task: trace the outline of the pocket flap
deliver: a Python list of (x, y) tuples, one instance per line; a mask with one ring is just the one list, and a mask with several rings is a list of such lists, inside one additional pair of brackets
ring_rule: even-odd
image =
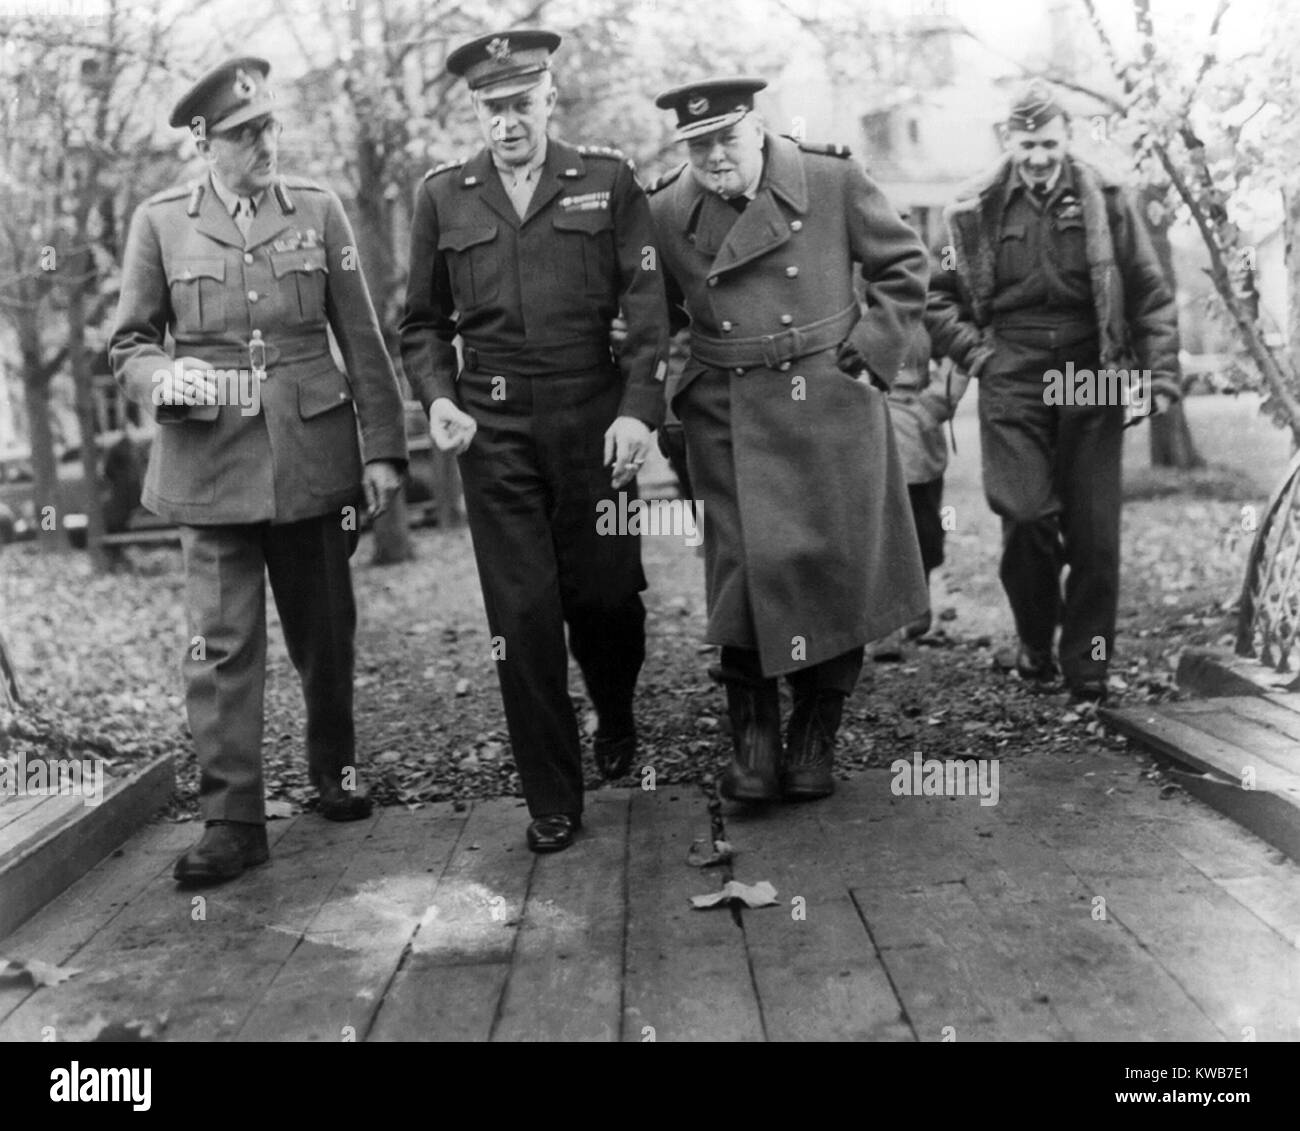
[(612, 217), (610, 211), (606, 208), (601, 209), (557, 211), (554, 217), (553, 224), (556, 229), (564, 231), (577, 231), (592, 235), (608, 230), (612, 227)]
[(320, 247), (311, 247), (269, 253), (274, 276), (278, 279), (295, 272), (306, 273), (317, 271), (328, 273), (325, 248)]
[(176, 262), (169, 282), (174, 283), (192, 282), (205, 278), (224, 281), (226, 264), (222, 258), (183, 259)]
[(352, 393), (344, 374), (331, 364), (330, 368), (316, 373), (302, 376), (299, 380), (298, 389), (299, 415), (304, 421), (352, 402)]
[(439, 234), (438, 249), (443, 250), (461, 251), (473, 246), (491, 241), (497, 236), (497, 225), (478, 226), (453, 228)]

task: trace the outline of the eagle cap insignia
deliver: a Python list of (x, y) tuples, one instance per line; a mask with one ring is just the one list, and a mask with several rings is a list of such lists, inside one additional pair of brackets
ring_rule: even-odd
[(695, 117), (699, 117), (705, 114), (709, 109), (709, 100), (703, 96), (697, 96), (689, 101), (687, 105), (688, 112)]
[(236, 77), (233, 87), (235, 95), (243, 101), (250, 101), (256, 93), (255, 83), (243, 68), (237, 68)]
[(511, 46), (508, 38), (502, 37), (495, 37), (486, 44), (486, 50), (489, 56), (496, 62), (506, 62), (511, 57)]

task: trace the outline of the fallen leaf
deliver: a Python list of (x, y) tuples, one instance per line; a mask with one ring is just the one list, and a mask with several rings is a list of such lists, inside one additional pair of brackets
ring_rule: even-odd
[(692, 842), (688, 853), (687, 862), (690, 866), (700, 868), (712, 867), (731, 862), (733, 855), (731, 844), (723, 840), (715, 840), (711, 842), (708, 838), (698, 838)]
[(294, 807), (291, 802), (280, 800), (270, 800), (265, 803), (265, 813), (268, 820), (286, 819), (294, 815)]
[(776, 890), (770, 882), (761, 881), (751, 886), (734, 880), (727, 882), (720, 891), (691, 897), (692, 906), (696, 909), (706, 909), (729, 903), (736, 899), (752, 909), (776, 904)]
[(83, 972), (79, 969), (59, 967), (36, 959), (19, 960), (11, 959), (0, 959), (0, 980), (15, 981), (26, 979), (35, 988), (58, 985)]

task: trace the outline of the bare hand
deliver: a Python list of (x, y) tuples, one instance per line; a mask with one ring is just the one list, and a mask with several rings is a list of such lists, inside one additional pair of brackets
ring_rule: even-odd
[(395, 494), (401, 487), (401, 475), (395, 463), (385, 460), (367, 463), (363, 471), (363, 486), (368, 508), (372, 519), (377, 518), (387, 510)]
[(185, 356), (175, 359), (165, 368), (160, 367), (154, 374), (154, 384), (151, 394), (153, 405), (185, 406), (214, 405), (218, 404), (218, 390), (216, 377), (211, 364), (191, 356)]
[(439, 451), (460, 455), (469, 448), (477, 429), (476, 421), (448, 398), (438, 398), (432, 403), (429, 412), (431, 438)]
[(619, 416), (611, 425), (604, 436), (604, 464), (614, 468), (611, 484), (614, 489), (620, 489), (635, 477), (644, 462), (651, 444), (651, 430), (641, 421), (631, 416)]

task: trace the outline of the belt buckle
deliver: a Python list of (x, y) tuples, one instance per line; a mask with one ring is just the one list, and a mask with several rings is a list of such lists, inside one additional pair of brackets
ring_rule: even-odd
[(260, 380), (265, 380), (267, 376), (266, 361), (266, 344), (262, 338), (260, 330), (254, 330), (247, 345), (248, 349), (250, 365), (253, 374)]

